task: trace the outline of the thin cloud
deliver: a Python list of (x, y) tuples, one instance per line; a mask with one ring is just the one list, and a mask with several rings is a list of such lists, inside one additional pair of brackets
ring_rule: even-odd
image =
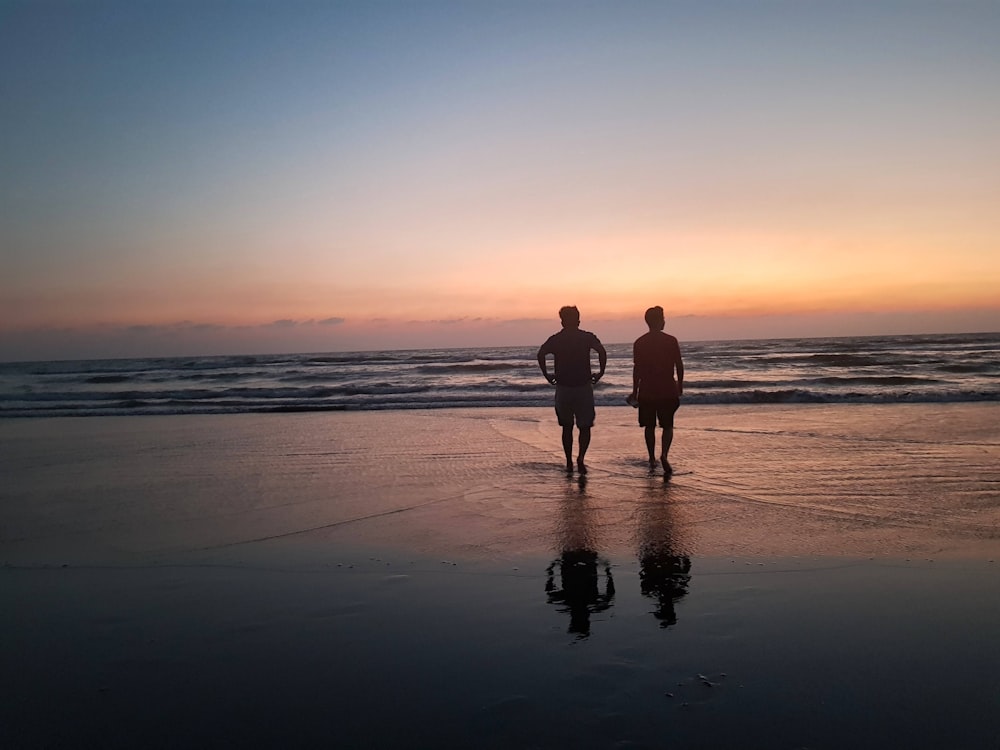
[(227, 330), (226, 326), (213, 323), (195, 323), (191, 321), (182, 321), (177, 323), (165, 324), (136, 324), (125, 326), (118, 326), (112, 325), (95, 327), (91, 329), (86, 328), (80, 329), (66, 329), (67, 331), (72, 330), (82, 331), (91, 330), (102, 330), (110, 333), (120, 331), (130, 335), (147, 336), (161, 336), (187, 332), (210, 333)]
[(537, 324), (544, 323), (551, 323), (553, 319), (559, 320), (557, 315), (552, 318), (520, 318), (501, 320), (496, 321), (500, 324), (507, 325)]

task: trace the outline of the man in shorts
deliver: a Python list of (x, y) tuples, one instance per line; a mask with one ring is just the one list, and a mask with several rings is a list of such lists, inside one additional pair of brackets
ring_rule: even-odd
[(674, 336), (664, 333), (665, 319), (662, 307), (656, 306), (646, 310), (645, 320), (650, 330), (633, 343), (633, 389), (629, 398), (630, 402), (638, 401), (638, 422), (644, 429), (650, 469), (654, 469), (656, 464), (655, 449), (655, 429), (658, 420), (662, 432), (660, 461), (666, 476), (672, 475), (672, 468), (668, 460), (668, 454), (673, 438), (673, 422), (683, 391), (684, 368), (678, 341)]
[[(559, 424), (562, 428), (562, 442), (565, 454), (567, 472), (573, 472), (572, 454), (574, 421), (579, 431), (579, 451), (577, 459), (577, 470), (583, 475), (588, 471), (583, 460), (591, 440), (591, 431), (595, 418), (593, 387), (605, 373), (607, 356), (605, 348), (594, 334), (580, 329), (580, 315), (576, 306), (567, 306), (560, 309), (559, 313), (563, 328), (557, 333), (548, 338), (538, 351), (537, 360), (542, 373), (548, 382), (556, 386), (555, 397), (555, 410)], [(591, 351), (597, 351), (600, 371), (594, 375), (591, 370)], [(549, 374), (546, 357), (550, 354), (554, 356), (554, 375)]]

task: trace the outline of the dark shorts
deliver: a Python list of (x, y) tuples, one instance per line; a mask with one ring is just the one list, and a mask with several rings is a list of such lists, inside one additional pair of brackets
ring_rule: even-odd
[(556, 386), (555, 397), (555, 409), (559, 425), (563, 427), (572, 427), (575, 421), (577, 427), (588, 428), (593, 426), (595, 419), (595, 408), (592, 384), (580, 386)]
[(647, 427), (655, 427), (658, 421), (661, 427), (673, 427), (674, 414), (680, 406), (679, 398), (666, 398), (664, 399), (644, 400), (640, 399), (638, 409), (638, 421), (640, 426)]

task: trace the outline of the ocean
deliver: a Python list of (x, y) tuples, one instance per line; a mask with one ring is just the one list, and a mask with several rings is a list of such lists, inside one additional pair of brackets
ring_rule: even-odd
[[(552, 403), (552, 387), (540, 377), (534, 346), (310, 354), (189, 357), (0, 363), (0, 417), (84, 416), (235, 413), (513, 406), (546, 406)], [(881, 403), (1000, 401), (1000, 333), (692, 342), (681, 342), (686, 370), (684, 404)], [(607, 375), (594, 389), (598, 405), (620, 405), (631, 388), (631, 343), (608, 345)]]

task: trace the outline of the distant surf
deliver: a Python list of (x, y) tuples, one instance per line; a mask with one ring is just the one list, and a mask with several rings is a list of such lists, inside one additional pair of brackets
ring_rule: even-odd
[[(553, 392), (538, 372), (534, 346), (369, 352), (0, 363), (0, 417), (134, 415), (519, 406), (548, 406)], [(684, 401), (689, 404), (905, 403), (1000, 401), (1000, 333), (707, 342), (682, 342), (687, 373)], [(598, 405), (620, 405), (631, 386), (631, 344), (610, 344), (607, 374), (595, 390)]]

